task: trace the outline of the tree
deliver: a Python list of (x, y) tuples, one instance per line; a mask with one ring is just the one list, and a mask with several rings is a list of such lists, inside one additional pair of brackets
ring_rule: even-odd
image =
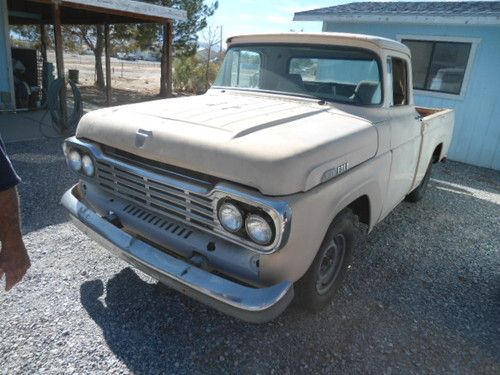
[(11, 29), (11, 35), (13, 34), (15, 37), (12, 44), (14, 46), (24, 46), (28, 45), (34, 48), (40, 48), (40, 35), (39, 28), (34, 25), (23, 25), (19, 26), (11, 26), (10, 31)]
[(81, 25), (77, 26), (73, 26), (66, 29), (73, 35), (77, 37), (91, 49), (94, 54), (95, 60), (95, 70), (96, 78), (95, 83), (96, 87), (102, 90), (105, 88), (104, 73), (102, 63), (102, 56), (104, 48), (104, 26), (102, 25), (91, 26), (85, 25)]
[[(81, 25), (79, 26), (72, 26), (66, 28), (70, 33), (77, 37), (94, 53), (95, 59), (95, 73), (96, 77), (95, 86), (101, 90), (105, 88), (104, 72), (103, 71), (102, 58), (105, 44), (104, 35), (104, 26), (102, 25), (89, 26), (85, 25)], [(110, 39), (114, 47), (119, 45), (123, 46), (130, 42), (131, 38), (138, 37), (137, 28), (137, 24), (118, 24), (110, 26)]]
[(206, 45), (207, 54), (205, 64), (206, 64), (205, 71), (205, 89), (208, 90), (210, 83), (210, 69), (212, 58), (212, 49), (220, 43), (222, 43), (222, 40), (219, 40), (218, 27), (213, 28), (212, 26), (207, 26), (203, 31), (202, 35)]
[[(213, 15), (218, 6), (218, 0), (210, 5), (204, 4), (203, 0), (140, 0), (149, 3), (185, 10), (187, 14), (187, 20), (182, 22), (176, 21), (173, 25), (174, 34), (173, 41), (177, 56), (191, 56), (195, 54), (198, 46), (198, 38), (197, 33), (207, 26), (207, 18)], [(167, 58), (167, 52), (168, 34), (167, 25), (149, 24), (130, 24), (126, 25), (113, 25), (110, 31), (113, 44), (119, 42), (124, 43), (133, 40), (139, 49), (147, 49), (156, 41), (161, 41), (163, 45), (161, 58), (160, 91), (160, 96), (164, 97), (168, 95), (167, 83), (168, 79)], [(83, 40), (94, 53), (95, 57), (96, 81), (96, 86), (104, 89), (104, 77), (102, 65), (102, 56), (104, 45), (104, 35), (102, 26), (75, 26), (73, 34), (79, 34)]]
[[(176, 56), (194, 56), (198, 47), (198, 33), (207, 26), (207, 18), (213, 15), (218, 6), (218, 0), (209, 5), (205, 4), (203, 0), (141, 0), (155, 4), (185, 10), (187, 14), (187, 21), (175, 21), (173, 25), (174, 34), (173, 41)], [(165, 43), (167, 43), (167, 25), (148, 24), (137, 27), (137, 39), (138, 45), (144, 49), (150, 46), (154, 40), (163, 41), (160, 86), (160, 96), (166, 96), (168, 92), (166, 85), (168, 78), (166, 59), (169, 57), (164, 54), (167, 50)]]
[[(94, 52), (95, 60), (96, 86), (103, 90), (104, 87), (104, 76), (102, 64), (102, 55), (104, 47), (104, 34), (102, 25), (94, 26), (90, 25), (66, 26), (63, 26), (63, 42), (65, 50), (76, 51), (83, 43)], [(31, 47), (43, 50), (42, 35), (40, 26), (34, 25), (24, 25), (22, 26), (14, 26), (10, 29), (16, 37), (14, 45), (30, 45)], [(46, 44), (45, 48), (54, 46), (54, 41), (53, 26), (46, 27)]]
[[(177, 56), (186, 55), (194, 55), (198, 47), (198, 33), (207, 26), (207, 18), (213, 15), (218, 7), (218, 0), (209, 5), (205, 4), (203, 0), (141, 0), (141, 1), (163, 6), (171, 7), (177, 9), (185, 10), (187, 14), (187, 21), (174, 21), (174, 45)], [(153, 40), (162, 40), (164, 25), (152, 24), (140, 24), (137, 28), (133, 36), (136, 39), (138, 47), (145, 49), (151, 44)]]
[[(194, 55), (192, 56), (182, 56), (175, 59), (174, 66), (173, 83), (176, 90), (190, 93), (199, 94), (206, 92), (206, 74), (207, 74), (205, 61), (198, 55)], [(211, 63), (209, 66), (209, 81), (213, 82), (217, 74), (219, 66), (215, 63)]]
[[(218, 0), (208, 5), (202, 0), (140, 0), (149, 3), (185, 10), (187, 14), (187, 21), (175, 21), (173, 25), (173, 42), (176, 56), (193, 56), (196, 52), (198, 45), (198, 33), (207, 26), (207, 18), (213, 15), (218, 6)], [(136, 48), (145, 49), (156, 43), (163, 43), (162, 54), (160, 95), (165, 96), (168, 92), (166, 85), (168, 74), (166, 61), (168, 57), (164, 52), (166, 51), (165, 44), (168, 26), (156, 24), (129, 24), (127, 25), (113, 25), (110, 29), (112, 46), (118, 43), (124, 45), (133, 42)], [(75, 38), (92, 50), (95, 57), (96, 86), (102, 89), (105, 85), (102, 63), (102, 58), (104, 47), (104, 29), (103, 25), (93, 26), (83, 25), (85, 26), (64, 26), (63, 31), (65, 47), (75, 44)], [(34, 43), (38, 43), (39, 33), (35, 26), (20, 27), (16, 31), (21, 37)], [(50, 38), (53, 34), (49, 33)]]

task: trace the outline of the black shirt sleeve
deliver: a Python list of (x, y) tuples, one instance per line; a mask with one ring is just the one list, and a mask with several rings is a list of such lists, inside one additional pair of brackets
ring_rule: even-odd
[(5, 191), (17, 185), (20, 181), (20, 179), (13, 167), (11, 162), (6, 153), (5, 146), (0, 136), (0, 192)]

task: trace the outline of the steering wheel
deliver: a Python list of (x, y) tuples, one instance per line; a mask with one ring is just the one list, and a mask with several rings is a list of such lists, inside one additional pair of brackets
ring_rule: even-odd
[(355, 91), (354, 90), (353, 95), (355, 102), (362, 104), (365, 104), (363, 99), (361, 97), (357, 91)]

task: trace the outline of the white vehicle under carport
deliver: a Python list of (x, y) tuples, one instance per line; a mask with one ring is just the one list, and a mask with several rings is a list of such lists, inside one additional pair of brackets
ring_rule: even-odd
[(316, 311), (329, 304), (344, 276), (353, 252), (355, 215), (371, 230), (404, 199), (418, 201), (423, 197), (433, 163), (444, 159), (449, 148), (453, 127), (452, 110), (416, 108), (413, 103), (410, 51), (403, 45), (392, 40), (362, 35), (329, 33), (301, 34), (251, 35), (230, 38), (224, 64), (214, 85), (205, 95), (122, 106), (91, 112), (81, 120), (75, 137), (65, 140), (64, 149), (69, 167), (79, 175), (80, 182), (63, 195), (62, 202), (80, 228), (119, 256), (160, 281), (227, 314), (252, 322), (263, 322), (273, 319), (285, 309), (295, 295), (304, 308)]

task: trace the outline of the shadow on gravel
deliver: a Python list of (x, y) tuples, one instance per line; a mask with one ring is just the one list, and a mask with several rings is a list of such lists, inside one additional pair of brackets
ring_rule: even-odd
[[(111, 351), (134, 373), (269, 373), (272, 368), (278, 373), (317, 372), (330, 373), (382, 373), (392, 367), (404, 373), (494, 373), (500, 362), (498, 339), (499, 330), (498, 245), (494, 239), (498, 234), (498, 206), (488, 194), (480, 197), (463, 193), (473, 190), (488, 192), (485, 183), (494, 191), (500, 175), (494, 172), (487, 182), (474, 180), (469, 174), (464, 182), (458, 174), (447, 177), (445, 167), (436, 170), (427, 197), (417, 204), (403, 203), (369, 235), (365, 243), (358, 249), (344, 286), (331, 306), (319, 314), (309, 315), (292, 306), (275, 321), (261, 325), (248, 324), (228, 317), (159, 284), (152, 284), (143, 280), (129, 267), (110, 278), (106, 285), (100, 279), (81, 284), (81, 303), (100, 328)], [(458, 185), (451, 187), (440, 180)]]
[(20, 193), (23, 230), (23, 234), (38, 230), (47, 226), (58, 224), (68, 221), (68, 216), (66, 212), (59, 204), (60, 199), (64, 192), (77, 182), (77, 176), (67, 168), (62, 150), (63, 137), (47, 140), (13, 143), (7, 145), (8, 153), (18, 174), (22, 180), (18, 188)]
[(275, 322), (260, 326), (242, 322), (226, 316), (158, 283), (151, 284), (144, 281), (131, 268), (125, 268), (108, 281), (105, 286), (101, 280), (94, 280), (82, 284), (80, 289), (81, 303), (92, 319), (98, 324), (111, 351), (134, 373), (218, 373), (227, 367), (227, 363), (258, 371), (260, 365), (245, 357), (254, 356), (254, 352), (259, 350), (254, 341), (228, 348), (226, 339), (240, 335), (247, 336), (257, 336), (271, 325), (284, 326), (280, 322), (298, 315), (293, 307)]

